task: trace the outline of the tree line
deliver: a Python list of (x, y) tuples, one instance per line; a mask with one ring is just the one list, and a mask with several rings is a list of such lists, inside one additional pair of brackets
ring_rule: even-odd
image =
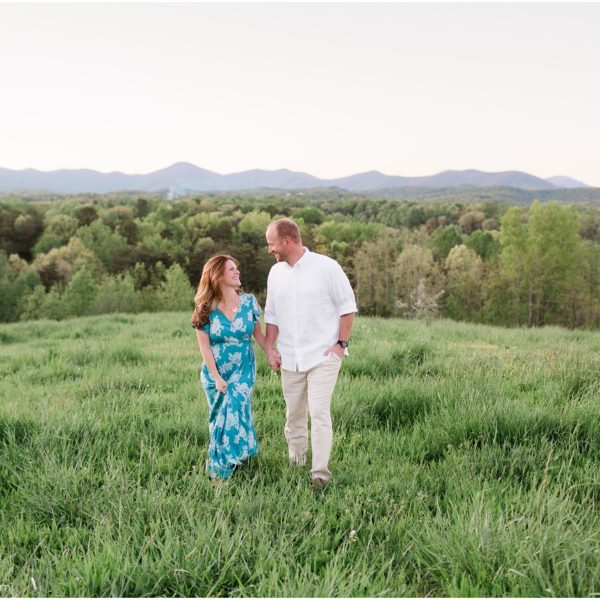
[(526, 207), (485, 200), (479, 204), (449, 203), (423, 203), (362, 197), (312, 198), (289, 194), (249, 196), (206, 194), (167, 202), (164, 198), (127, 195), (64, 197), (41, 201), (10, 197), (0, 204), (0, 320), (4, 322), (108, 313), (189, 309), (204, 262), (215, 253), (228, 253), (239, 259), (243, 285), (264, 303), (266, 278), (274, 259), (267, 253), (264, 232), (270, 220), (287, 215), (299, 223), (305, 245), (335, 258), (349, 275), (362, 314), (414, 318), (442, 316), (454, 319), (510, 326), (558, 325), (573, 327), (600, 327), (600, 213), (595, 208), (536, 202)]

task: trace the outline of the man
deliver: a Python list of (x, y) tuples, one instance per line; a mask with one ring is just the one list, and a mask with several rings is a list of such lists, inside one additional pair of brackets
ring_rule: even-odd
[[(269, 252), (275, 256), (277, 263), (271, 268), (268, 278), (265, 316), (268, 362), (274, 370), (281, 368), (283, 393), (286, 404), (285, 436), (287, 440), (290, 463), (301, 466), (305, 465), (308, 446), (307, 412), (311, 417), (311, 436), (312, 458), (311, 481), (315, 488), (325, 487), (331, 476), (328, 466), (333, 436), (330, 403), (343, 358), (346, 353), (351, 330), (357, 309), (354, 294), (347, 277), (338, 263), (329, 257), (311, 252), (303, 246), (298, 226), (289, 219), (279, 219), (269, 224), (266, 233)], [(277, 340), (277, 351), (274, 346)]]

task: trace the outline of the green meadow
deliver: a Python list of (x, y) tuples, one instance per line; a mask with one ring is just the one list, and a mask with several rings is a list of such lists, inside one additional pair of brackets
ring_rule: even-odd
[(28, 322), (0, 326), (0, 596), (600, 596), (600, 333), (553, 328), (512, 330), (440, 320), (426, 322), (358, 317), (352, 337), (351, 354), (344, 362), (333, 402), (334, 446), (331, 464), (334, 480), (322, 495), (312, 492), (307, 470), (288, 466), (284, 434), (284, 407), (278, 374), (270, 372), (261, 354), (253, 407), (261, 451), (224, 486), (214, 489), (203, 472), (208, 442), (206, 403), (198, 379), (200, 356), (187, 313), (158, 313)]

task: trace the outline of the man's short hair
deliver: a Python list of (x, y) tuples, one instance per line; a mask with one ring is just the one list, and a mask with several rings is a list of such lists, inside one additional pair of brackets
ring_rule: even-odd
[(295, 222), (290, 219), (283, 218), (273, 221), (271, 224), (272, 228), (273, 226), (279, 238), (290, 237), (294, 243), (302, 243), (300, 231), (298, 227)]

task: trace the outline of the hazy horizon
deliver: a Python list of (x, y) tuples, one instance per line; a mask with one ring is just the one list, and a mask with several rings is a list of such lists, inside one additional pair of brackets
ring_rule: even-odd
[[(90, 169), (86, 167), (78, 167), (74, 168), (68, 167), (63, 167), (56, 169), (37, 169), (34, 167), (29, 167), (21, 169), (9, 169), (19, 171), (32, 169), (39, 172), (48, 173), (58, 171), (91, 170), (105, 175), (109, 175), (113, 173), (119, 173), (130, 176), (146, 175), (157, 171), (164, 170), (177, 165), (188, 164), (201, 169), (205, 168), (201, 165), (197, 165), (188, 161), (177, 161), (152, 171), (142, 172), (128, 172), (121, 169), (116, 169), (109, 171), (105, 171), (97, 169)], [(279, 169), (263, 169), (256, 167), (242, 171), (230, 172), (221, 172), (208, 170), (220, 175), (233, 175), (244, 172), (259, 171), (287, 170), (291, 172), (300, 172), (293, 169), (288, 169), (286, 166)], [(374, 168), (371, 172), (378, 172), (386, 176), (406, 176), (401, 173), (384, 173)], [(572, 179), (567, 175), (560, 174), (555, 176), (549, 176), (548, 178), (540, 177), (540, 179), (551, 179), (554, 177), (564, 177)], [(442, 172), (413, 176), (407, 176), (405, 177), (435, 176)], [(346, 173), (343, 177), (362, 174), (368, 172), (357, 172), (355, 173)], [(325, 180), (330, 180), (334, 181), (337, 178), (319, 178)], [(537, 176), (535, 173), (525, 173), (528, 175)], [(513, 169), (509, 171), (517, 172), (520, 170)], [(309, 175), (314, 175), (313, 173), (305, 172)], [(478, 169), (464, 169), (471, 170), (479, 171)], [(7, 168), (0, 164), (0, 168)], [(580, 182), (589, 185), (585, 181)], [(448, 172), (453, 170), (444, 170)]]
[(0, 96), (0, 168), (42, 170), (89, 168), (103, 172), (146, 173), (183, 161), (223, 174), (255, 169), (303, 171), (327, 180), (373, 170), (391, 175), (424, 176), (447, 170), (522, 171), (540, 177), (567, 176), (600, 188), (596, 145), (600, 128), (600, 84), (595, 74), (600, 61), (599, 4), (243, 4), (0, 4), (0, 63), (3, 68), (3, 92)]

